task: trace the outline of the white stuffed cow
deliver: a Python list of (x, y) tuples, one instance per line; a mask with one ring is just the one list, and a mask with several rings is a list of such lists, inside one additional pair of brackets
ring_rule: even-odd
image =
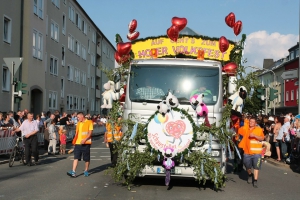
[(102, 93), (103, 99), (103, 106), (102, 104), (101, 108), (105, 108), (110, 109), (112, 108), (112, 104), (113, 100), (116, 100), (116, 97), (114, 89), (114, 83), (113, 81), (109, 81), (103, 85), (103, 88), (106, 90)]
[(238, 116), (241, 116), (243, 107), (244, 107), (244, 100), (247, 96), (247, 90), (244, 86), (240, 86), (242, 87), (239, 87), (238, 91), (234, 93), (234, 94), (229, 97), (229, 101), (232, 105), (232, 114), (234, 114)]

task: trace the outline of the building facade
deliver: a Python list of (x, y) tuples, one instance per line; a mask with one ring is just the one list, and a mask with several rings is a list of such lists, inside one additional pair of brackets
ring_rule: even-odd
[[(103, 34), (76, 0), (31, 0), (25, 1), (13, 0), (12, 8), (16, 4), (20, 4), (20, 10), (23, 10), (22, 45), (23, 52), (22, 57), (24, 58), (21, 69), (20, 76), (23, 82), (27, 84), (27, 94), (22, 95), (23, 99), (17, 109), (29, 109), (36, 114), (45, 111), (51, 111), (58, 110), (61, 112), (65, 111), (69, 113), (81, 111), (85, 113), (100, 113), (102, 87), (101, 83), (105, 76), (101, 71), (100, 65), (104, 65), (110, 68), (114, 68), (114, 57), (107, 57), (104, 53), (104, 43), (107, 52), (113, 55), (115, 51), (114, 47)], [(12, 1), (4, 0), (8, 2)]]

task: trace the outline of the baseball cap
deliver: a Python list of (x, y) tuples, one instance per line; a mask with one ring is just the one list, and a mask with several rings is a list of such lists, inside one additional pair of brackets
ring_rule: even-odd
[(268, 119), (268, 121), (274, 121), (274, 119), (271, 115)]
[(291, 119), (290, 115), (285, 115), (285, 118), (288, 118), (290, 120)]

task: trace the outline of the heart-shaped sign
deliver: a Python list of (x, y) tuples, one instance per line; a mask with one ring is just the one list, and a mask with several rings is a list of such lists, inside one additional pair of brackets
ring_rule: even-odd
[(129, 54), (121, 56), (117, 51), (116, 51), (114, 55), (114, 57), (116, 61), (118, 64), (122, 64), (126, 62), (127, 62), (130, 57), (130, 55)]
[(167, 34), (170, 39), (175, 42), (177, 42), (177, 41), (179, 34), (179, 30), (177, 26), (173, 25), (168, 29), (167, 30)]
[(173, 17), (171, 23), (172, 21), (172, 25), (177, 26), (179, 30), (179, 32), (185, 28), (187, 24), (187, 19), (185, 18)]
[(134, 33), (128, 33), (127, 35), (127, 39), (131, 41), (137, 39), (138, 38), (140, 33), (137, 31), (132, 32)]
[(119, 55), (121, 56), (129, 54), (131, 50), (131, 42), (127, 42), (125, 43), (118, 43), (117, 46), (117, 50)]
[(229, 13), (225, 18), (225, 21), (228, 26), (232, 28), (234, 27), (235, 23), (235, 14), (233, 12)]
[(138, 20), (134, 19), (132, 20), (131, 20), (128, 26), (129, 32), (132, 33), (134, 32), (137, 27), (137, 21)]
[(242, 30), (242, 21), (238, 20), (240, 21), (237, 21), (234, 25), (233, 30), (234, 28), (234, 33), (236, 36), (239, 35)]
[(229, 43), (226, 37), (222, 36), (221, 38), (220, 36), (219, 43), (219, 49), (222, 53), (226, 52), (229, 46)]
[(223, 65), (222, 71), (225, 71), (223, 72), (227, 73), (228, 76), (234, 76), (237, 72), (237, 70), (238, 66), (233, 62), (231, 62), (229, 63), (224, 66)]
[(186, 124), (182, 120), (178, 120), (174, 122), (170, 122), (166, 124), (166, 130), (169, 135), (175, 137), (173, 138), (179, 139), (183, 133), (184, 133), (186, 128)]

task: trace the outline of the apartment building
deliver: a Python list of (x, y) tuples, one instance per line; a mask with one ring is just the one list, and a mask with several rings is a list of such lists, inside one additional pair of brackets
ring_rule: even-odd
[(66, 111), (69, 113), (76, 111), (82, 111), (86, 113), (100, 113), (101, 98), (102, 90), (102, 84), (106, 79), (105, 75), (101, 73), (100, 66), (104, 65), (109, 68), (114, 68), (114, 56), (115, 49), (76, 0), (29, 0), (25, 1), (13, 0), (10, 6), (21, 3), (20, 10), (23, 10), (22, 47), (22, 53), (23, 61), (20, 74), (23, 83), (27, 83), (27, 93), (22, 96), (23, 99), (18, 108), (21, 109), (29, 108), (33, 113), (39, 113), (43, 111), (53, 110)]

